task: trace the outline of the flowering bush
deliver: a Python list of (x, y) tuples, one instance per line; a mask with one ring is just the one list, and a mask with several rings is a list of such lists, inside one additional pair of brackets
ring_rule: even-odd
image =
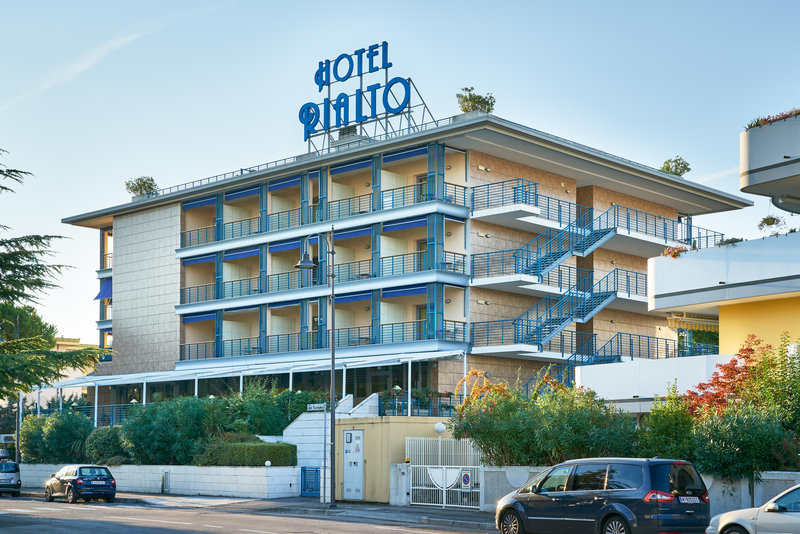
[(687, 247), (680, 246), (676, 247), (668, 247), (662, 252), (661, 256), (668, 256), (672, 258), (677, 258), (683, 253), (688, 251)]
[(792, 108), (791, 110), (772, 116), (758, 117), (750, 121), (745, 127), (746, 130), (789, 118), (800, 115), (800, 108)]

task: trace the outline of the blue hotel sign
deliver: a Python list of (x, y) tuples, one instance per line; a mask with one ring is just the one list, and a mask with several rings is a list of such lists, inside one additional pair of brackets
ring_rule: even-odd
[[(356, 50), (352, 53), (342, 53), (336, 59), (320, 61), (313, 79), (320, 93), (327, 87), (329, 95), (319, 104), (309, 102), (301, 106), (298, 117), (304, 128), (304, 141), (318, 133), (327, 133), (331, 130), (376, 119), (380, 116), (396, 115), (404, 111), (410, 102), (411, 94), (411, 85), (408, 79), (400, 77), (388, 78), (388, 69), (392, 66), (388, 54), (388, 42), (384, 42)], [(361, 80), (360, 86), (353, 95), (342, 91), (335, 98), (331, 96), (331, 85), (338, 82), (344, 82), (357, 77)], [(381, 70), (386, 71), (386, 84), (376, 83), (363, 87), (364, 76)], [(399, 96), (395, 93), (395, 89), (400, 92)]]

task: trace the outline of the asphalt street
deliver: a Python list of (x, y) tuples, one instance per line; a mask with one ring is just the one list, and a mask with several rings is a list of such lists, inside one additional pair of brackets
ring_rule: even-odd
[(267, 534), (311, 533), (327, 534), (352, 533), (388, 534), (399, 533), (487, 532), (484, 530), (455, 530), (402, 522), (402, 516), (398, 516), (391, 523), (366, 517), (310, 517), (261, 513), (250, 510), (245, 506), (219, 506), (199, 508), (162, 507), (138, 504), (97, 502), (70, 504), (58, 501), (49, 503), (42, 499), (24, 498), (13, 499), (7, 498), (0, 499), (0, 530), (4, 533), (26, 533), (46, 531), (50, 534), (73, 532), (82, 528), (92, 532), (136, 533), (217, 532)]

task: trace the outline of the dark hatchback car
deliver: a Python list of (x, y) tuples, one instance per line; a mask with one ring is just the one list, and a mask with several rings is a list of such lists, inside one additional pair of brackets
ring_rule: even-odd
[(45, 499), (51, 503), (55, 497), (65, 497), (68, 503), (74, 503), (79, 499), (89, 500), (101, 498), (109, 503), (114, 502), (116, 491), (116, 482), (107, 467), (91, 465), (72, 465), (64, 467), (45, 482)]
[(539, 474), (518, 490), (507, 495), (498, 502), (496, 510), (496, 526), (504, 534), (666, 534), (703, 533), (709, 521), (709, 499), (704, 483), (692, 464), (683, 461), (662, 459), (610, 458), (591, 458), (569, 461), (550, 468)]

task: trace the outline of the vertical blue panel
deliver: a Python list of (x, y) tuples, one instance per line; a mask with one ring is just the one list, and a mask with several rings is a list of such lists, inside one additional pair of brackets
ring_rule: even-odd
[(308, 173), (303, 173), (300, 178), (300, 193), (301, 197), (300, 208), (300, 224), (309, 224), (309, 213), (308, 209), (309, 205), (309, 178)]
[(215, 344), (214, 353), (215, 357), (219, 357), (223, 354), (222, 349), (223, 322), (223, 311), (221, 310), (216, 311), (215, 330)]
[(308, 348), (308, 336), (309, 328), (308, 324), (309, 306), (309, 299), (302, 299), (300, 302), (300, 342), (299, 346), (300, 350), (304, 350)]
[(372, 210), (375, 211), (382, 209), (380, 200), (381, 182), (381, 157), (377, 155), (372, 157), (371, 183), (372, 185)]

